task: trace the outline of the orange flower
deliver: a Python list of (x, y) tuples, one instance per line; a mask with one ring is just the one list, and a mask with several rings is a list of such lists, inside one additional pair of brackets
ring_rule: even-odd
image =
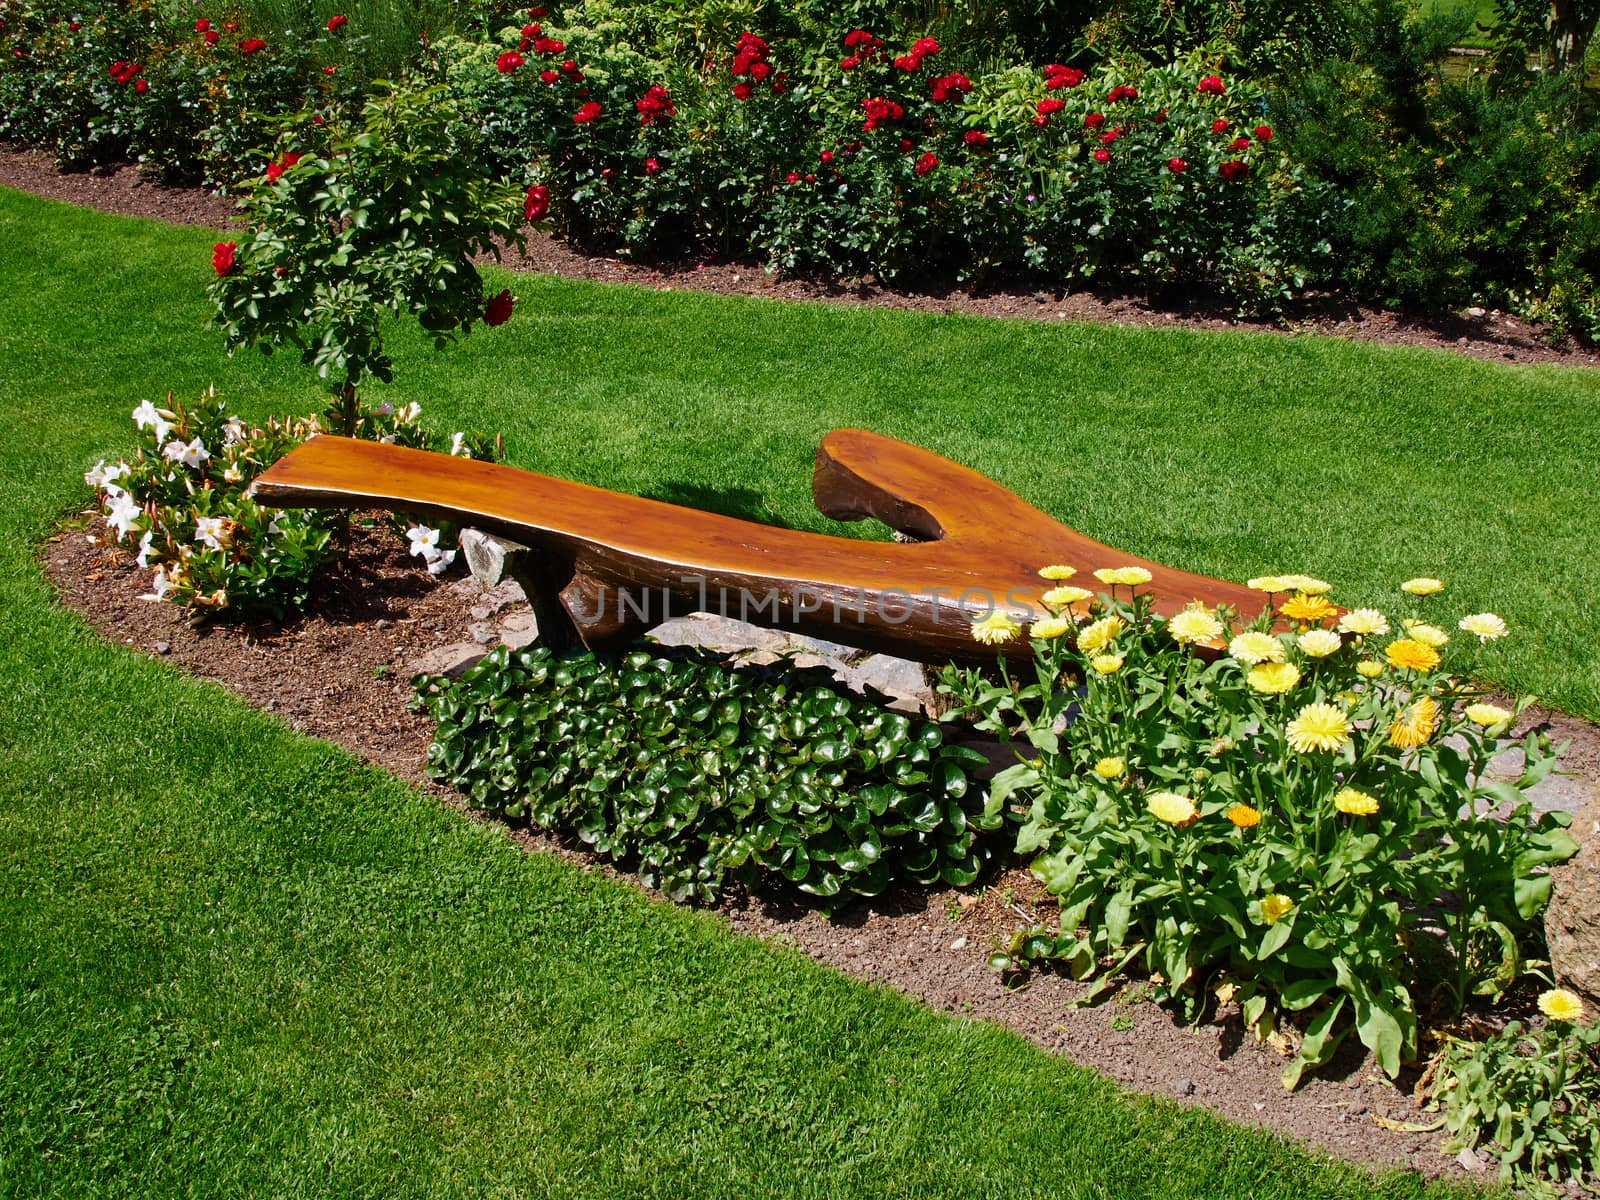
[(1388, 739), (1391, 746), (1402, 749), (1415, 748), (1427, 742), (1434, 732), (1437, 718), (1437, 705), (1433, 698), (1424, 696), (1399, 713), (1389, 727)]
[(1298, 622), (1309, 623), (1318, 623), (1334, 615), (1337, 610), (1334, 605), (1321, 595), (1314, 595), (1301, 592), (1297, 594), (1279, 608), (1282, 615)]
[(1250, 806), (1242, 804), (1236, 804), (1226, 811), (1226, 818), (1235, 826), (1242, 829), (1254, 827), (1260, 823), (1261, 819), (1260, 811)]

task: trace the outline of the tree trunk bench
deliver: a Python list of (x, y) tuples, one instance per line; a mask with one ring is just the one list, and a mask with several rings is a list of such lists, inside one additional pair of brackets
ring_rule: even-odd
[[(1248, 620), (1261, 610), (1266, 597), (1243, 586), (1151, 563), (1095, 541), (1055, 521), (985, 476), (919, 447), (869, 432), (844, 428), (827, 433), (816, 455), (812, 492), (820, 512), (839, 521), (874, 517), (914, 542), (874, 542), (773, 527), (486, 462), (327, 435), (308, 440), (256, 478), (250, 493), (271, 507), (377, 508), (426, 516), (477, 528), (535, 551), (518, 575), (538, 619), (541, 640), (560, 650), (578, 641), (596, 651), (618, 647), (671, 617), (704, 611), (925, 662), (992, 663), (997, 649), (973, 641), (971, 622), (998, 608), (1023, 621), (1046, 615), (1039, 567), (1059, 563), (1076, 567), (1081, 585), (1095, 589), (1090, 573), (1100, 567), (1141, 566), (1153, 577), (1142, 589), (1166, 616), (1195, 600), (1227, 605)], [(1025, 637), (998, 650), (1027, 651)]]

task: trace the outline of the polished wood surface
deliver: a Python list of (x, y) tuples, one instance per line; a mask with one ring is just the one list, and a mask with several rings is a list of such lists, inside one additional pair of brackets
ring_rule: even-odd
[(261, 503), (278, 507), (379, 508), (442, 519), (493, 533), (538, 551), (538, 569), (524, 576), (547, 640), (605, 648), (631, 639), (670, 616), (706, 611), (924, 661), (992, 662), (996, 649), (973, 642), (970, 621), (1000, 607), (1023, 621), (1045, 615), (1038, 567), (1059, 562), (1077, 568), (1076, 585), (1104, 591), (1090, 574), (1100, 567), (1143, 566), (1153, 575), (1143, 589), (1168, 616), (1196, 599), (1254, 617), (1265, 597), (1244, 587), (1141, 560), (1068, 528), (975, 471), (908, 443), (861, 430), (843, 429), (827, 433), (817, 453), (812, 488), (819, 511), (840, 521), (873, 517), (917, 541), (886, 544), (773, 527), (490, 463), (332, 436), (309, 439), (257, 478), (251, 492)]

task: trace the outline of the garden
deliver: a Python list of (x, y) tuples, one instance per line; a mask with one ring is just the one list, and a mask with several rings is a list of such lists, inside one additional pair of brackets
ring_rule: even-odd
[[(136, 162), (152, 188), (208, 182), (242, 217), (223, 232), (113, 217), (0, 191), (5, 289), (5, 681), (5, 1157), (20, 1194), (182, 1191), (995, 1194), (1447, 1194), (1495, 1178), (1531, 1191), (1585, 1187), (1600, 1147), (1595, 1013), (1551, 960), (1544, 914), (1580, 847), (1568, 828), (1599, 763), (1600, 668), (1592, 632), (1593, 369), (1576, 366), (1591, 330), (1594, 158), (1579, 50), (1504, 11), (1488, 37), (1495, 65), (1464, 81), (1441, 73), (1459, 24), (1387, 8), (1300, 8), (1263, 27), (1196, 8), (1182, 29), (1118, 7), (1048, 44), (1017, 14), (704, 10), (692, 24), (629, 8), (344, 10), (7, 4), (6, 133), (76, 168)], [(908, 439), (977, 469), (1064, 522), (1133, 555), (1250, 585), (1262, 610), (1153, 609), (1143, 568), (1039, 561), (1035, 611), (972, 613), (994, 665), (929, 675), (914, 713), (838, 684), (839, 649), (788, 643), (754, 660), (645, 642), (618, 654), (558, 653), (525, 638), (447, 670), (424, 655), (509, 618), (464, 569), (456, 527), (431, 516), (263, 508), (248, 485), (287, 450), (328, 432), (516, 466), (795, 529), (835, 532), (804, 492), (819, 437), (846, 425)], [(1534, 322), (1548, 366), (1320, 338), (976, 318), (699, 295), (683, 258), (855, 289), (892, 285), (1061, 295), (1090, 283), (1276, 322), (1316, 305), (1364, 302), (1437, 322), (1472, 304)], [(1360, 98), (1393, 107), (1384, 180), (1334, 136)], [(505, 271), (551, 235), (633, 286)], [(1468, 154), (1519, 113), (1525, 176), (1473, 176)], [(1181, 1103), (1132, 1097), (1016, 1034)], [(929, 1000), (956, 1020), (816, 967), (809, 957)], [(1339, 1154), (1320, 1158), (1206, 1108)], [(1415, 1172), (1368, 1177), (1344, 1157)]]

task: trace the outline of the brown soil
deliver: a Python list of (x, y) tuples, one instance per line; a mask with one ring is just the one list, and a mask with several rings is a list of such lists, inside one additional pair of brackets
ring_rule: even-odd
[[(1199, 1105), (1364, 1164), (1406, 1166), (1424, 1175), (1490, 1176), (1487, 1162), (1440, 1154), (1438, 1133), (1405, 1132), (1379, 1123), (1426, 1123), (1409, 1096), (1415, 1072), (1391, 1084), (1353, 1044), (1320, 1076), (1287, 1095), (1278, 1080), (1284, 1056), (1246, 1036), (1234, 1009), (1191, 1030), (1134, 986), (1100, 1008), (1070, 1009), (1083, 987), (1047, 972), (1010, 987), (987, 967), (987, 954), (1021, 924), (1049, 920), (1049, 902), (1026, 871), (1010, 867), (976, 893), (899, 891), (826, 920), (800, 899), (751, 896), (730, 898), (719, 910), (732, 928), (796, 947), (818, 961), (952, 1012), (1003, 1023), (1033, 1041), (1138, 1091)], [(43, 551), (44, 568), (63, 599), (107, 638), (223, 685), (296, 729), (341, 745), (465, 812), (461, 798), (427, 781), (421, 766), (432, 728), (424, 716), (406, 711), (409, 663), (437, 646), (470, 640), (477, 585), (470, 580), (440, 583), (421, 573), (392, 536), (358, 529), (350, 558), (307, 614), (290, 621), (190, 629), (176, 607), (138, 599), (149, 583), (128, 555), (100, 541), (92, 512), (52, 540)], [(823, 299), (934, 311), (1214, 328), (1242, 325), (1222, 317), (1161, 312), (1127, 296), (1000, 294), (982, 296), (895, 293), (866, 284), (852, 290), (775, 279), (747, 266), (706, 264), (650, 270), (580, 253), (540, 236), (517, 266), (572, 276), (792, 299)], [(224, 198), (146, 184), (134, 173), (58, 175), (44, 158), (0, 150), (0, 184), (110, 211), (223, 228), (232, 209)], [(1527, 324), (1497, 317), (1447, 327), (1409, 323), (1381, 313), (1353, 309), (1316, 318), (1290, 332), (1321, 332), (1379, 341), (1459, 350), (1480, 357), (1594, 366), (1594, 353), (1550, 348)], [(1557, 739), (1575, 739), (1568, 768), (1600, 771), (1600, 738), (1591, 726), (1555, 716)], [(560, 854), (591, 869), (630, 879), (571, 845), (519, 828), (510, 835), (530, 848)]]
[[(823, 301), (938, 313), (1210, 330), (1250, 330), (1281, 336), (1316, 334), (1389, 344), (1449, 350), (1485, 360), (1600, 367), (1600, 352), (1565, 342), (1557, 344), (1541, 326), (1495, 311), (1423, 320), (1346, 302), (1311, 299), (1277, 319), (1243, 319), (1201, 300), (1179, 307), (1161, 308), (1136, 295), (1107, 288), (1069, 292), (1004, 287), (975, 295), (951, 286), (926, 290), (898, 290), (871, 279), (825, 283), (769, 275), (757, 264), (692, 259), (669, 263), (642, 264), (584, 251), (537, 232), (528, 238), (526, 253), (509, 250), (504, 262), (517, 270), (646, 286), (659, 290), (681, 289), (784, 300)], [(131, 167), (102, 173), (58, 173), (48, 158), (20, 149), (0, 147), (0, 185), (105, 211), (225, 229), (233, 216), (234, 204), (224, 196), (152, 184)]]

